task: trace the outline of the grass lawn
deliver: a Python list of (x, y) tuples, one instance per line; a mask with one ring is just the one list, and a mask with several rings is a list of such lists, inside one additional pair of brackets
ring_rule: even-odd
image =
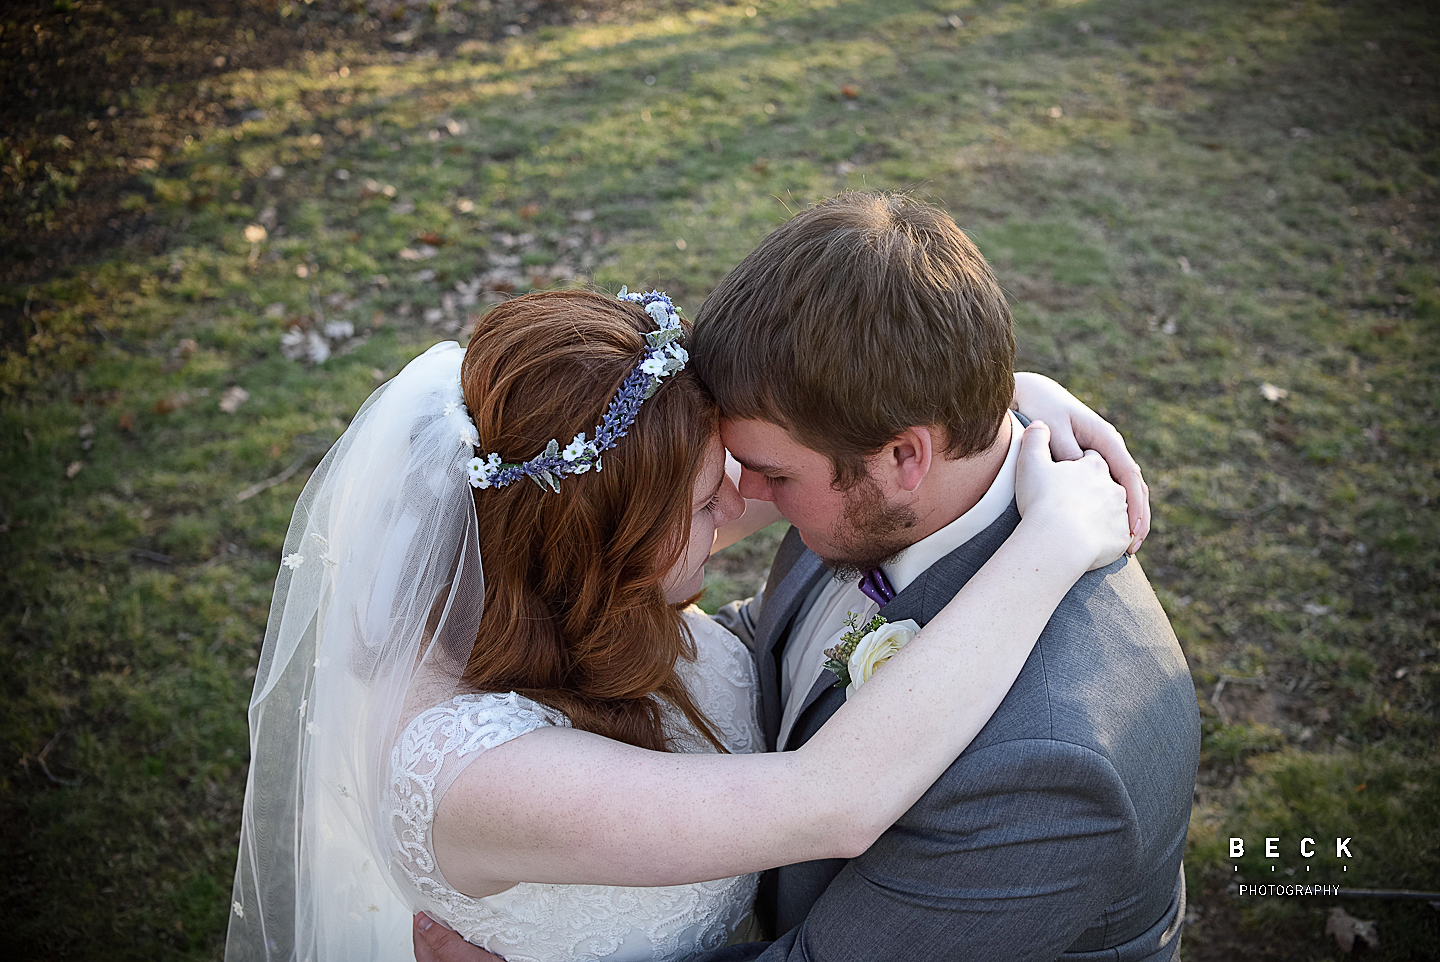
[[(246, 767), (246, 708), (288, 515), (311, 467), (372, 389), (436, 339), (464, 337), (466, 318), (513, 292), (555, 285), (662, 286), (693, 313), (715, 282), (789, 212), (845, 188), (908, 188), (947, 208), (995, 266), (1015, 310), (1021, 367), (1054, 375), (1120, 425), (1147, 472), (1157, 520), (1140, 556), (1185, 648), (1199, 695), (1205, 738), (1188, 850), (1187, 960), (1341, 959), (1326, 922), (1332, 907), (1376, 923), (1375, 960), (1440, 959), (1440, 912), (1429, 903), (1358, 896), (1240, 897), (1237, 882), (1440, 891), (1440, 598), (1435, 571), (1440, 534), (1440, 281), (1436, 258), (1440, 135), (1440, 13), (1428, 4), (1302, 0), (759, 0), (743, 4), (440, 2), (410, 15), (388, 0), (146, 3), (61, 0), (32, 14), (0, 13), (7, 74), (0, 250), (0, 816), (5, 878), (0, 944), (10, 959), (214, 959), (221, 955)], [(779, 533), (773, 529), (713, 564), (709, 604), (753, 591)], [(26, 57), (81, 91), (69, 99), (24, 77)]]

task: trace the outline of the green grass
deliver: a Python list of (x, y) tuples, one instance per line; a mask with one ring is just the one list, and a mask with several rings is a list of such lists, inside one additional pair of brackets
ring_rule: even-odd
[[(693, 312), (713, 284), (790, 211), (845, 188), (911, 188), (948, 209), (992, 261), (1015, 306), (1021, 366), (1057, 376), (1124, 429), (1151, 482), (1156, 524), (1141, 556), (1190, 659), (1204, 719), (1204, 749), (1187, 865), (1194, 916), (1185, 933), (1187, 959), (1339, 959), (1323, 919), (1332, 904), (1380, 924), (1380, 959), (1436, 958), (1440, 921), (1427, 904), (1344, 899), (1239, 900), (1226, 886), (1305, 869), (1293, 852), (1274, 862), (1257, 854), (1264, 837), (1354, 837), (1353, 860), (1316, 862), (1311, 877), (1352, 887), (1440, 889), (1437, 543), (1440, 292), (1435, 258), (1440, 116), (1435, 15), (1422, 5), (1322, 2), (778, 0), (684, 7), (532, 30), (519, 38), (417, 41), (398, 56), (375, 43), (316, 50), (284, 68), (231, 70), (198, 83), (236, 122), (205, 127), (155, 165), (135, 165), (120, 204), (162, 230), (163, 244), (116, 247), (75, 268), (0, 290), (7, 327), (0, 393), (0, 600), (0, 826), (8, 874), (0, 941), (22, 958), (215, 959), (223, 939), (248, 745), (244, 714), (283, 533), (307, 470), (376, 383), (435, 340), (458, 335), (489, 289), (568, 283), (665, 287)], [(761, 578), (776, 531), (716, 563), (707, 605), (752, 591)], [(344, 319), (357, 331), (316, 367), (282, 357), (281, 334)], [(161, 110), (175, 89), (121, 91), (128, 117)], [(303, 459), (294, 477), (242, 502), (235, 494)], [(1224, 847), (1230, 835), (1251, 840), (1237, 872)], [(250, 393), (233, 415), (218, 406), (235, 385)], [(454, 288), (481, 278), (474, 307)], [(60, 206), (75, 187), (47, 177)], [(243, 231), (263, 222), (267, 238), (253, 245)]]

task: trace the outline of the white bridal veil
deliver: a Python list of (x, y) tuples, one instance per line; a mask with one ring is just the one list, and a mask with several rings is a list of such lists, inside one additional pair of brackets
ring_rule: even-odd
[(287, 534), (249, 711), (251, 755), (226, 951), (226, 962), (289, 960), (316, 962), (410, 957), (410, 907), (389, 879), (389, 827), (379, 823), (391, 743), (412, 715), (455, 694), (482, 616), (483, 584), (471, 491), (464, 466), (473, 453), (474, 427), (463, 404), (459, 376), (464, 350), (453, 341), (429, 348), (368, 399), (304, 487)]

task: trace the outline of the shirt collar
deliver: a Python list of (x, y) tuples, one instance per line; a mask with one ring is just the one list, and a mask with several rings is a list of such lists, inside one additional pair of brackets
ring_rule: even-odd
[(1024, 428), (1012, 411), (1007, 413), (1012, 429), (1010, 443), (1004, 462), (990, 487), (975, 505), (951, 523), (905, 549), (883, 569), (896, 594), (903, 591), (934, 563), (983, 531), (1004, 513), (1015, 496), (1015, 481), (1020, 445)]

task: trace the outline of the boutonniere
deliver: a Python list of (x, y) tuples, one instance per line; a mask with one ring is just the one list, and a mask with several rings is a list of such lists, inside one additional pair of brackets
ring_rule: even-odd
[(921, 628), (912, 618), (892, 623), (878, 613), (862, 624), (857, 614), (851, 612), (845, 619), (846, 630), (842, 636), (839, 644), (825, 651), (828, 659), (824, 667), (836, 674), (838, 680), (833, 687), (845, 687), (847, 699), (883, 665), (897, 651), (917, 635)]

